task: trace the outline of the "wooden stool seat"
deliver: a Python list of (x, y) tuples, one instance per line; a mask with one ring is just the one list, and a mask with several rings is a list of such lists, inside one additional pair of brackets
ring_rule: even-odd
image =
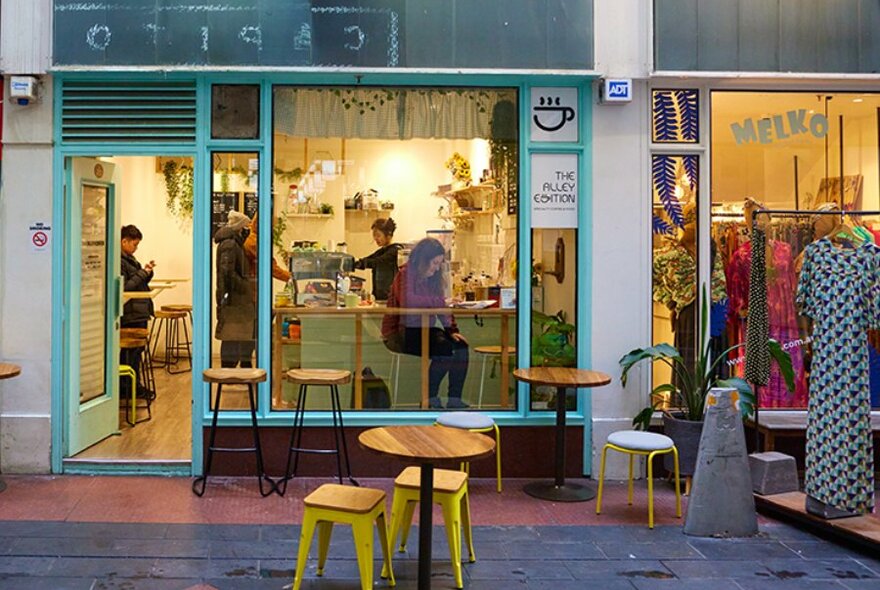
[(203, 381), (208, 383), (229, 384), (253, 384), (267, 381), (267, 375), (265, 369), (255, 368), (212, 368), (203, 371)]
[[(473, 348), (474, 352), (482, 354), (500, 356), (502, 353), (502, 347), (499, 345), (487, 345), (485, 346), (478, 346)], [(516, 355), (516, 348), (510, 345), (507, 349), (508, 354), (512, 355)]]
[(137, 337), (131, 336), (120, 336), (120, 349), (135, 349), (144, 347), (148, 344), (146, 338)]
[(149, 339), (149, 332), (150, 332), (148, 328), (120, 328), (120, 338), (140, 338)]
[(187, 317), (187, 312), (183, 311), (173, 311), (162, 309), (154, 312), (155, 319), (183, 319)]
[[(467, 482), (468, 476), (465, 472), (440, 469), (433, 469), (432, 503), (441, 505), (456, 588), (463, 588), (463, 580), (461, 568), (463, 535), (468, 551), (468, 561), (472, 563), (476, 561), (473, 544)], [(394, 544), (399, 534), (400, 538), (399, 551), (405, 552), (416, 504), (420, 503), (420, 491), (421, 467), (413, 466), (406, 468), (395, 480), (391, 514), (391, 543)]]
[(305, 506), (330, 510), (360, 514), (370, 512), (376, 505), (385, 500), (386, 494), (382, 490), (334, 484), (325, 484), (304, 498)]
[(287, 380), (295, 384), (310, 385), (333, 385), (346, 384), (351, 381), (351, 372), (347, 370), (327, 369), (291, 369), (286, 374)]
[(387, 578), (390, 586), (395, 586), (391, 560), (391, 550), (385, 508), (385, 493), (381, 490), (345, 486), (334, 484), (324, 484), (304, 499), (305, 506), (302, 523), (292, 590), (301, 590), (306, 564), (314, 535), (318, 531), (318, 561), (316, 571), (317, 576), (322, 576), (327, 559), (334, 524), (351, 524), (360, 578), (360, 590), (373, 590), (373, 558), (374, 522), (377, 529), (383, 557), (382, 577)]
[[(191, 490), (200, 498), (205, 492), (208, 477), (211, 472), (212, 460), (214, 452), (239, 453), (251, 452), (255, 454), (260, 495), (266, 497), (276, 490), (276, 484), (266, 473), (264, 468), (257, 414), (257, 384), (266, 381), (267, 375), (265, 370), (260, 368), (212, 368), (203, 371), (203, 382), (217, 384), (216, 397), (213, 404), (212, 419), (209, 436), (209, 440), (204, 457), (204, 466), (202, 475), (194, 479)], [(247, 385), (251, 432), (253, 437), (253, 447), (224, 447), (216, 445), (217, 426), (222, 397), (223, 385), (243, 384)]]
[[(350, 383), (351, 379), (351, 372), (347, 370), (329, 369), (290, 369), (285, 375), (287, 380), (298, 386), (298, 395), (293, 418), (293, 422), (284, 477), (276, 487), (278, 494), (284, 496), (289, 481), (296, 476), (300, 453), (336, 455), (338, 481), (341, 486), (343, 479), (342, 462), (344, 458), (348, 479), (355, 486), (359, 485), (352, 475), (345, 434), (341, 403), (339, 397), (338, 385)], [(310, 386), (325, 386), (329, 388), (331, 407), (334, 448), (316, 448), (304, 447), (302, 439), (307, 395)]]
[(179, 312), (187, 312), (187, 313), (192, 311), (192, 305), (184, 304), (173, 304), (169, 305), (165, 305), (161, 306), (160, 311)]
[[(435, 469), (433, 483), (433, 488), (435, 492), (454, 493), (460, 490), (462, 486), (466, 484), (468, 479), (467, 472), (442, 469)], [(395, 486), (418, 490), (420, 487), (420, 468), (416, 466), (411, 466), (406, 468), (397, 477), (394, 482)]]

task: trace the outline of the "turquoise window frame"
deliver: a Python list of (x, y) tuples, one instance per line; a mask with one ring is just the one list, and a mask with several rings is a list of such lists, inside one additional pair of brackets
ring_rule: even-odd
[[(518, 227), (518, 259), (530, 261), (532, 249), (529, 198), (531, 153), (565, 153), (578, 155), (580, 176), (577, 245), (578, 280), (576, 284), (578, 367), (589, 367), (591, 358), (591, 300), (592, 278), (589, 271), (592, 249), (592, 77), (580, 75), (449, 74), (394, 72), (363, 75), (333, 72), (288, 73), (255, 72), (173, 72), (165, 74), (124, 72), (56, 72), (54, 90), (54, 167), (53, 226), (61, 229), (53, 242), (52, 331), (52, 356), (58, 360), (66, 357), (63, 327), (68, 320), (63, 306), (65, 253), (72, 245), (63, 229), (65, 221), (64, 165), (67, 158), (82, 156), (188, 156), (194, 158), (193, 264), (193, 303), (199, 313), (194, 314), (192, 455), (191, 474), (202, 474), (203, 432), (210, 419), (207, 401), (210, 388), (196, 377), (211, 364), (211, 278), (210, 231), (210, 199), (197, 197), (211, 191), (212, 152), (253, 152), (260, 158), (259, 195), (270, 195), (272, 179), (272, 97), (274, 85), (352, 86), (367, 82), (372, 86), (511, 87), (518, 91), (519, 115), (520, 189)], [(131, 80), (187, 79), (196, 81), (196, 138), (194, 143), (130, 144), (96, 143), (85, 145), (63, 143), (61, 133), (62, 81), (81, 80)], [(541, 143), (529, 141), (530, 89), (535, 86), (578, 87), (581, 114), (578, 143)], [(212, 84), (260, 84), (260, 138), (244, 140), (212, 139), (209, 134)], [(63, 466), (63, 363), (52, 363), (51, 448), (52, 471), (57, 473), (82, 469)], [(530, 355), (530, 263), (518, 265), (517, 366), (528, 366)], [(531, 410), (528, 385), (517, 383), (517, 410), (486, 412), (502, 426), (542, 426), (555, 424), (555, 412)], [(346, 413), (346, 423), (352, 426), (433, 423), (438, 412), (393, 412), (359, 411)], [(577, 409), (567, 414), (568, 424), (584, 426), (583, 473), (589, 474), (591, 461), (591, 395), (587, 389), (579, 395)], [(260, 224), (257, 283), (260, 293), (271, 292), (271, 224)], [(271, 411), (271, 370), (269, 380), (258, 387), (260, 425), (266, 426), (290, 426), (290, 411)], [(271, 342), (271, 301), (265, 296), (259, 299), (258, 342)], [(249, 413), (244, 411), (221, 412), (220, 426), (243, 426), (249, 424)], [(307, 412), (305, 422), (309, 426), (324, 426), (332, 423), (329, 411)], [(258, 346), (257, 361), (261, 367), (271, 366), (271, 346)], [(270, 199), (260, 198), (258, 205), (259, 216), (266, 220), (272, 216)]]

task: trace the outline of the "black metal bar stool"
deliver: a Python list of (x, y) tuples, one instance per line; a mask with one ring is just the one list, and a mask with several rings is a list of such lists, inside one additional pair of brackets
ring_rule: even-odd
[[(213, 409), (213, 414), (208, 446), (206, 450), (203, 475), (194, 480), (192, 486), (193, 492), (198, 496), (202, 496), (205, 491), (207, 480), (210, 473), (214, 452), (254, 452), (256, 456), (259, 486), (260, 492), (263, 497), (270, 495), (276, 489), (275, 482), (267, 476), (264, 469), (256, 410), (256, 384), (266, 381), (266, 371), (258, 368), (214, 368), (203, 371), (203, 380), (210, 384), (217, 383), (217, 393)], [(249, 447), (215, 447), (218, 417), (221, 404), (223, 385), (242, 384), (247, 385), (251, 417), (251, 427), (255, 446)], [(268, 484), (268, 489), (264, 491), (264, 479)]]
[[(351, 372), (346, 370), (326, 369), (291, 369), (286, 374), (287, 381), (299, 385), (298, 402), (294, 414), (294, 420), (288, 452), (285, 474), (277, 486), (278, 494), (284, 496), (288, 481), (296, 476), (300, 453), (325, 454), (336, 454), (339, 484), (343, 483), (342, 466), (342, 457), (344, 456), (348, 480), (357, 487), (359, 483), (352, 477), (346, 442), (338, 385), (350, 383), (351, 379)], [(309, 385), (327, 386), (330, 391), (335, 449), (302, 448), (302, 434), (307, 393)]]
[[(151, 329), (150, 338), (151, 353), (155, 365), (164, 367), (167, 373), (176, 374), (191, 371), (192, 361), (189, 332), (186, 323), (188, 312), (184, 311), (170, 311), (163, 308), (155, 312), (155, 318)], [(156, 354), (163, 329), (164, 327), (164, 355), (159, 359)], [(189, 366), (185, 368), (173, 370), (171, 366), (176, 367), (185, 359)], [(182, 325), (184, 340), (180, 339), (180, 329)]]

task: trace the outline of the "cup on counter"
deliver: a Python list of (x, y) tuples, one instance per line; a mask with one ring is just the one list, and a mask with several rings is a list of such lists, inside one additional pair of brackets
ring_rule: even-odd
[(347, 293), (344, 299), (346, 308), (350, 308), (357, 307), (361, 300), (359, 295), (355, 293)]

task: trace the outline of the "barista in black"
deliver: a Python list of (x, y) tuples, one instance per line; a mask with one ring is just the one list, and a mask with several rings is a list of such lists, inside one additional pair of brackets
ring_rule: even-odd
[(393, 243), (393, 235), (397, 224), (389, 217), (388, 219), (377, 219), (371, 226), (373, 238), (379, 248), (368, 256), (356, 261), (354, 266), (358, 269), (373, 269), (372, 293), (376, 300), (387, 300), (391, 284), (398, 271), (398, 251), (403, 247), (399, 244)]

